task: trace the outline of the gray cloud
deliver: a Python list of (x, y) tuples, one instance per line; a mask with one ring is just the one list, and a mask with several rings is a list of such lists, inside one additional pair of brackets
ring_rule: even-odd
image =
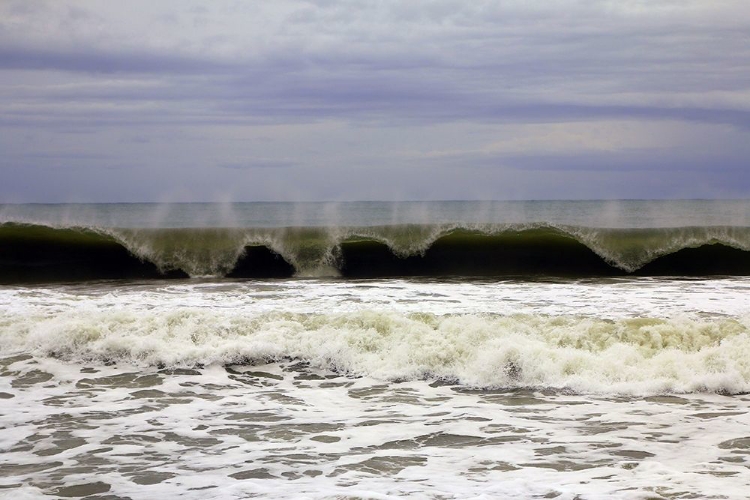
[(507, 169), (523, 171), (556, 172), (637, 172), (657, 174), (666, 170), (673, 174), (681, 174), (687, 171), (702, 172), (709, 170), (715, 175), (721, 173), (744, 174), (748, 168), (747, 153), (740, 154), (719, 152), (715, 154), (694, 155), (692, 151), (674, 154), (662, 151), (644, 150), (626, 150), (617, 152), (592, 151), (551, 154), (526, 154), (522, 155), (504, 154), (470, 154), (454, 155), (437, 159), (422, 160), (422, 163), (435, 163), (468, 169)]
[[(533, 170), (564, 172), (646, 171), (666, 177), (684, 168), (710, 177), (720, 164), (728, 186), (739, 185), (730, 176), (742, 177), (750, 124), (750, 20), (750, 6), (742, 0), (630, 3), (560, 1), (531, 6), (524, 2), (313, 2), (237, 3), (143, 2), (132, 9), (82, 0), (60, 2), (8, 2), (0, 5), (0, 83), (0, 146), (18, 166), (53, 161), (101, 165), (144, 165), (164, 172), (163, 178), (179, 177), (189, 170), (196, 179), (212, 176), (213, 192), (234, 189), (242, 172), (267, 172), (253, 181), (283, 186), (282, 170), (299, 165), (317, 168), (321, 179), (346, 172), (352, 183), (377, 186), (357, 168), (364, 166), (394, 177), (391, 186), (408, 177), (412, 184), (390, 192), (386, 181), (372, 197), (445, 196), (450, 187), (425, 190), (413, 176), (393, 173), (385, 167), (416, 168), (413, 158), (450, 143), (456, 154), (433, 156), (433, 168), (460, 169), (462, 161), (505, 166), (516, 175)], [(586, 123), (586, 137), (564, 151), (538, 151), (533, 148), (499, 154), (490, 145), (498, 136), (537, 135), (529, 144), (560, 143), (560, 137), (538, 135), (543, 125)], [(632, 131), (624, 141), (597, 133), (597, 123), (632, 122), (663, 136), (656, 146), (648, 135)], [(459, 197), (478, 197), (488, 181), (480, 178), (461, 187)], [(330, 197), (330, 185), (312, 180), (305, 186), (311, 197)], [(560, 197), (582, 195), (560, 178)], [(208, 196), (198, 188), (185, 187), (197, 198)], [(603, 153), (596, 141), (616, 144)], [(443, 126), (430, 142), (424, 134)], [(10, 167), (0, 165), (0, 182)], [(631, 197), (638, 197), (638, 186), (633, 183)], [(213, 146), (196, 147), (199, 139)]]
[(297, 166), (296, 162), (282, 160), (268, 159), (254, 159), (240, 162), (223, 163), (219, 165), (221, 168), (238, 170), (261, 169), (283, 169)]
[(52, 48), (38, 49), (10, 44), (0, 47), (0, 68), (15, 70), (53, 70), (90, 73), (147, 73), (170, 74), (216, 72), (229, 69), (227, 66), (211, 60), (171, 55), (154, 54), (141, 51), (94, 50), (84, 47), (65, 50)]

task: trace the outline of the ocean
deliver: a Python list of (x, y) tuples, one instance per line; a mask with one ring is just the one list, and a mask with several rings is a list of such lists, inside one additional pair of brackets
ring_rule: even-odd
[(750, 480), (750, 200), (623, 201), (409, 202), (0, 205), (0, 497), (241, 499), (246, 498), (377, 499), (528, 498), (584, 499), (747, 498)]

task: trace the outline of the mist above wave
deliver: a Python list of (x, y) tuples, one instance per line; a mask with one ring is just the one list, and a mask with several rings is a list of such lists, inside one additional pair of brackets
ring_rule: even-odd
[(607, 228), (650, 228), (696, 226), (750, 226), (750, 200), (586, 200), (552, 201), (421, 201), (299, 202), (150, 203), (72, 204), (40, 204), (0, 205), (0, 222), (21, 222), (59, 227), (64, 226), (150, 228), (213, 228), (218, 227), (255, 228), (366, 226), (465, 224), (521, 224), (536, 223)]

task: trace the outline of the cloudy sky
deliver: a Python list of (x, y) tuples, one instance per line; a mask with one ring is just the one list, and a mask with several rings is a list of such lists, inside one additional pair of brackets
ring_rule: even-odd
[(0, 202), (46, 202), (460, 199), (750, 198), (750, 3), (746, 0), (545, 0), (467, 1), (463, 0), (149, 1), (0, 0)]

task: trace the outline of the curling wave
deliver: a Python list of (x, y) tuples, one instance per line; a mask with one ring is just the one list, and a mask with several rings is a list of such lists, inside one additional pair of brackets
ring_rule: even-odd
[(270, 277), (341, 275), (351, 277), (415, 276), (527, 276), (540, 275), (563, 276), (613, 276), (631, 273), (642, 275), (750, 275), (750, 227), (725, 226), (634, 229), (610, 229), (542, 224), (443, 224), (358, 227), (246, 228), (176, 228), (142, 229), (87, 227), (63, 227), (10, 222), (0, 224), (0, 282), (11, 282), (216, 276), (263, 278)]

